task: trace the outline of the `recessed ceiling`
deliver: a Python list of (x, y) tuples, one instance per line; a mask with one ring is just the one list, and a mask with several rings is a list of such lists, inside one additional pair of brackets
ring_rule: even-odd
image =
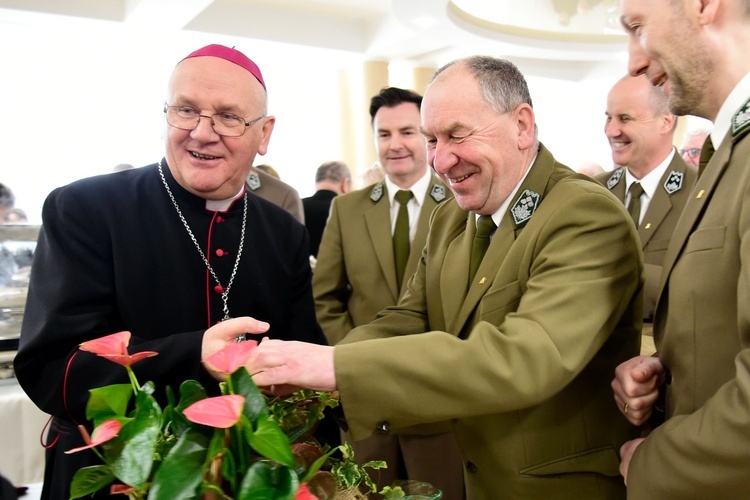
[(94, 20), (122, 23), (134, 29), (158, 29), (165, 37), (175, 30), (194, 31), (304, 45), (359, 53), (369, 59), (412, 62), (420, 64), (439, 64), (447, 59), (475, 53), (486, 53), (529, 60), (581, 63), (593, 63), (624, 59), (625, 37), (619, 30), (614, 0), (451, 0), (105, 0), (0, 0), (0, 24), (60, 24)]

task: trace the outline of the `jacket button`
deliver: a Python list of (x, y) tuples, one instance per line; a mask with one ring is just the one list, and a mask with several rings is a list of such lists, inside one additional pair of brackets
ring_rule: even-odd
[(469, 473), (474, 473), (478, 472), (478, 468), (473, 462), (469, 461), (466, 464), (466, 468)]
[(216, 285), (214, 288), (214, 292), (218, 294), (220, 294), (224, 291), (222, 286), (220, 285)]
[(225, 251), (221, 249), (217, 249), (215, 252), (218, 257), (222, 257), (228, 255), (228, 252)]
[(217, 224), (218, 223), (221, 223), (225, 221), (225, 219), (221, 216), (217, 216), (215, 220)]
[(390, 425), (387, 421), (383, 421), (383, 422), (378, 423), (376, 427), (376, 432), (383, 434), (391, 432), (390, 431)]

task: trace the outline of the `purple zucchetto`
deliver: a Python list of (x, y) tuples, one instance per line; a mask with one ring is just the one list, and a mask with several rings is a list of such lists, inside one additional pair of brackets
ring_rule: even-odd
[(241, 52), (236, 49), (217, 44), (211, 44), (195, 51), (186, 56), (183, 60), (195, 57), (208, 56), (220, 58), (236, 64), (251, 73), (265, 89), (265, 84), (259, 67), (250, 59)]

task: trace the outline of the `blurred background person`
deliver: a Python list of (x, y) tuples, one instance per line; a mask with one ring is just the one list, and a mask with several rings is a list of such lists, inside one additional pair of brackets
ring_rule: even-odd
[(686, 132), (679, 152), (685, 162), (697, 168), (699, 166), (700, 154), (704, 143), (710, 132), (708, 129), (694, 129)]
[(328, 161), (318, 167), (315, 178), (315, 187), (316, 191), (312, 196), (302, 199), (305, 222), (310, 238), (310, 253), (313, 257), (317, 257), (321, 239), (330, 211), (331, 204), (335, 196), (348, 193), (351, 189), (352, 180), (349, 167), (343, 161)]
[(255, 166), (251, 168), (246, 180), (246, 183), (252, 193), (271, 202), (285, 210), (301, 223), (305, 223), (302, 201), (296, 189), (282, 181), (278, 177), (268, 173)]
[(620, 79), (612, 88), (607, 96), (605, 133), (610, 145), (614, 164), (623, 165), (612, 172), (601, 174), (595, 178), (627, 206), (637, 228), (643, 251), (645, 278), (645, 300), (643, 312), (643, 329), (642, 352), (650, 354), (654, 353), (653, 332), (653, 317), (664, 258), (675, 227), (697, 178), (697, 169), (686, 164), (674, 148), (673, 141), (677, 117), (668, 111), (666, 98), (660, 89), (653, 86), (645, 76), (632, 77), (628, 75)]
[(280, 180), (281, 180), (281, 177), (277, 170), (275, 169), (271, 166), (267, 164), (259, 164), (261, 165), (256, 165), (254, 168), (261, 171), (266, 173)]

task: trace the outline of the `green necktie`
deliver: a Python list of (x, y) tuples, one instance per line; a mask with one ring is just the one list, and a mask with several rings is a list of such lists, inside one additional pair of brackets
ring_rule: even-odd
[(470, 263), (470, 269), (469, 282), (473, 281), (479, 266), (490, 244), (490, 237), (497, 227), (491, 217), (487, 215), (483, 215), (478, 218), (476, 233), (473, 242)]
[(396, 221), (393, 237), (393, 246), (396, 268), (398, 289), (400, 290), (404, 275), (406, 264), (409, 258), (410, 246), (410, 237), (409, 218), (407, 204), (414, 194), (409, 190), (400, 190), (395, 194), (395, 198), (400, 205)]
[(628, 210), (637, 228), (639, 225), (641, 205), (641, 195), (645, 192), (639, 182), (634, 182), (629, 189), (630, 197), (630, 201), (628, 206)]
[(699, 177), (703, 173), (708, 163), (715, 152), (714, 146), (710, 136), (709, 135), (706, 139), (702, 148), (699, 160)]

